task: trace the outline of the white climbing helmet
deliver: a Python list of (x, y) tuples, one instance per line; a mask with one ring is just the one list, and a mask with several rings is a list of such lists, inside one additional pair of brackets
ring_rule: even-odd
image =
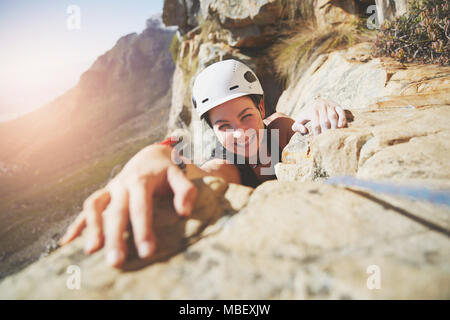
[(200, 118), (209, 110), (225, 102), (233, 99), (239, 97), (252, 94), (256, 94), (263, 95), (263, 90), (258, 79), (252, 70), (243, 63), (233, 59), (229, 59), (212, 64), (199, 73), (196, 78), (194, 83), (192, 100), (195, 108)]

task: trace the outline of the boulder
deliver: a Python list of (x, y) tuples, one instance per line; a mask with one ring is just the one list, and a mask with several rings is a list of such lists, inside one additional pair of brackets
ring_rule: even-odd
[(201, 12), (205, 20), (215, 16), (218, 18), (222, 26), (226, 28), (238, 28), (250, 25), (266, 25), (275, 23), (281, 16), (282, 12), (282, 8), (278, 0), (261, 0), (263, 1), (251, 0), (236, 1), (234, 0), (204, 0), (200, 2)]
[(392, 20), (396, 17), (405, 14), (408, 8), (408, 0), (375, 0), (377, 12), (378, 21), (381, 25), (385, 20)]
[(295, 119), (301, 110), (317, 95), (328, 98), (338, 103), (347, 110), (348, 128), (329, 130), (317, 136), (296, 134), (284, 150), (282, 162), (276, 166), (277, 178), (283, 180), (313, 180), (338, 175), (355, 175), (362, 178), (398, 179), (415, 178), (450, 179), (450, 167), (445, 160), (450, 155), (448, 137), (450, 133), (447, 123), (450, 116), (450, 68), (433, 65), (404, 65), (394, 62), (389, 58), (375, 59), (370, 56), (370, 47), (363, 43), (352, 48), (319, 57), (298, 81), (294, 83), (281, 95), (277, 110), (288, 114)]
[[(6, 299), (293, 299), (450, 299), (450, 250), (448, 209), (403, 199), (392, 199), (368, 193), (318, 182), (267, 181), (255, 190), (239, 185), (225, 185), (221, 179), (207, 177), (195, 182), (200, 190), (195, 212), (189, 219), (178, 218), (174, 213), (169, 199), (160, 199), (157, 205), (155, 224), (160, 247), (154, 258), (146, 262), (132, 259), (121, 270), (105, 267), (103, 250), (88, 257), (82, 253), (82, 238), (55, 251), (30, 267), (0, 283), (0, 298)], [(80, 275), (80, 289), (71, 287), (74, 274), (72, 270), (77, 267)]]
[(348, 22), (356, 18), (357, 11), (357, 7), (354, 0), (317, 0), (314, 4), (314, 13), (315, 17), (318, 27), (322, 29), (334, 26), (341, 23)]
[(200, 0), (165, 0), (164, 3), (163, 12), (162, 16), (163, 22), (166, 26), (178, 26), (182, 34), (187, 32), (198, 24), (197, 17), (199, 12), (200, 4), (199, 5)]

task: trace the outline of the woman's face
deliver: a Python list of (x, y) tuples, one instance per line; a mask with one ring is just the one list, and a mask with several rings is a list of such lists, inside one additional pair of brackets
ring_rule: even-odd
[(263, 138), (263, 132), (259, 130), (264, 128), (263, 118), (265, 114), (263, 101), (261, 101), (260, 106), (256, 107), (252, 99), (247, 96), (242, 96), (226, 102), (208, 111), (211, 124), (216, 135), (223, 146), (229, 151), (247, 157), (251, 157), (256, 155)]

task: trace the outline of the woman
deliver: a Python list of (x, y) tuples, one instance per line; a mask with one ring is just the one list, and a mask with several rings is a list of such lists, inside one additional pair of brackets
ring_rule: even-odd
[(174, 192), (174, 207), (179, 216), (188, 216), (192, 211), (198, 192), (190, 180), (207, 175), (220, 176), (228, 182), (249, 185), (255, 187), (264, 181), (276, 178), (271, 169), (280, 160), (281, 152), (295, 132), (308, 133), (305, 124), (310, 121), (315, 135), (327, 130), (343, 127), (347, 124), (343, 109), (330, 101), (316, 100), (303, 110), (296, 122), (282, 113), (277, 112), (266, 118), (264, 106), (263, 91), (258, 79), (251, 69), (239, 61), (231, 59), (215, 63), (204, 69), (196, 78), (193, 89), (193, 104), (200, 117), (206, 121), (214, 131), (220, 143), (211, 158), (200, 167), (181, 157), (186, 165), (180, 166), (175, 163), (178, 158), (170, 145), (156, 144), (145, 147), (126, 163), (122, 171), (103, 188), (95, 192), (85, 200), (83, 210), (69, 228), (59, 243), (63, 245), (73, 240), (87, 227), (85, 253), (90, 254), (105, 246), (107, 263), (117, 268), (126, 260), (126, 245), (123, 235), (130, 221), (133, 230), (134, 240), (139, 256), (144, 259), (150, 257), (156, 248), (155, 237), (152, 228), (152, 200), (154, 195), (161, 195)]

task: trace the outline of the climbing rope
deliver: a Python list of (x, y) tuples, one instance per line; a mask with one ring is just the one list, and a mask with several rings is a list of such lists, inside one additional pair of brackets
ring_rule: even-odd
[(350, 176), (335, 176), (327, 179), (325, 182), (333, 185), (340, 185), (348, 187), (358, 187), (371, 190), (378, 193), (382, 193), (399, 196), (407, 197), (415, 200), (431, 202), (431, 203), (436, 204), (450, 206), (450, 190), (436, 190), (424, 187), (413, 187), (405, 186), (389, 183), (385, 183), (363, 180)]

